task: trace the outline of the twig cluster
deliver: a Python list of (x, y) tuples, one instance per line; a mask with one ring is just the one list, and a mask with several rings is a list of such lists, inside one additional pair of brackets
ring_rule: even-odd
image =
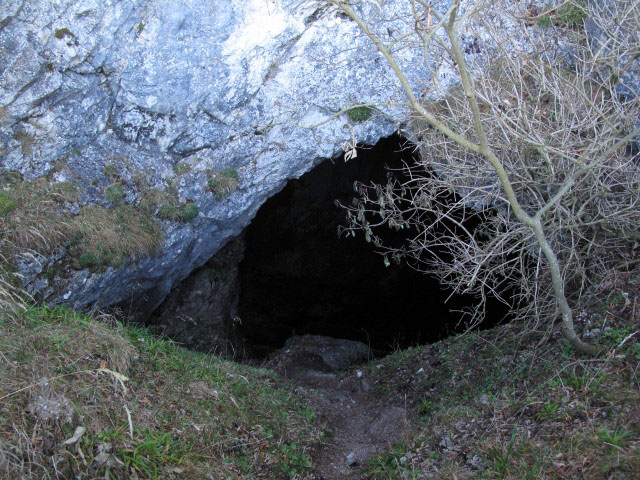
[[(488, 296), (497, 297), (512, 306), (516, 316), (535, 324), (561, 317), (564, 334), (575, 347), (588, 354), (596, 351), (577, 336), (573, 322), (573, 311), (584, 309), (588, 298), (606, 293), (636, 264), (640, 219), (640, 161), (637, 152), (639, 100), (625, 83), (630, 71), (639, 71), (640, 2), (611, 1), (605, 6), (585, 7), (585, 19), (592, 34), (572, 29), (573, 42), (565, 38), (563, 48), (551, 48), (547, 33), (521, 19), (526, 42), (516, 42), (497, 31), (486, 12), (499, 2), (480, 2), (461, 11), (460, 1), (453, 1), (449, 11), (438, 13), (428, 1), (407, 0), (407, 14), (414, 17), (413, 37), (428, 53), (441, 52), (441, 60), (459, 73), (460, 83), (439, 101), (427, 102), (415, 95), (416, 88), (408, 82), (393, 53), (369, 23), (346, 1), (332, 1), (355, 21), (389, 63), (404, 89), (412, 117), (408, 134), (419, 150), (419, 161), (390, 176), (387, 185), (355, 185), (360, 201), (347, 207), (350, 223), (346, 232), (362, 231), (387, 259), (407, 260), (417, 269), (435, 275), (455, 292), (476, 294), (478, 302), (470, 313), (470, 325), (481, 321)], [(461, 30), (469, 31), (480, 27), (488, 40), (483, 65), (474, 65), (460, 44)], [(406, 243), (401, 246), (385, 244), (382, 226), (407, 230)]]

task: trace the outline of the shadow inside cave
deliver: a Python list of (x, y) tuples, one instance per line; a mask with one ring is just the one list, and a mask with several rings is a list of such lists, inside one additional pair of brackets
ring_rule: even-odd
[[(442, 287), (438, 280), (416, 271), (404, 263), (385, 266), (382, 256), (376, 253), (372, 244), (366, 242), (362, 234), (354, 237), (337, 234), (338, 226), (346, 224), (346, 211), (335, 204), (336, 199), (345, 206), (355, 198), (353, 186), (356, 180), (365, 183), (385, 183), (389, 171), (400, 169), (405, 162), (413, 162), (413, 149), (400, 135), (392, 135), (370, 148), (358, 150), (358, 157), (347, 162), (341, 158), (325, 161), (298, 179), (289, 181), (285, 188), (266, 202), (244, 233), (244, 257), (239, 267), (240, 289), (238, 312), (241, 322), (239, 329), (252, 356), (260, 357), (281, 346), (291, 335), (314, 334), (363, 341), (379, 354), (413, 345), (433, 342), (466, 328), (461, 322), (460, 310), (471, 305), (474, 299), (467, 295), (453, 295)], [(505, 317), (508, 308), (497, 301), (489, 301), (484, 327), (494, 326)], [(388, 229), (389, 241), (401, 241), (394, 232)]]

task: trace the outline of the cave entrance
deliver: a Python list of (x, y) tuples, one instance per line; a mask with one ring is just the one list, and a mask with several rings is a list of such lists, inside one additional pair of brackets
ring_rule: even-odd
[[(395, 135), (381, 141), (372, 148), (359, 150), (357, 158), (345, 163), (342, 158), (324, 162), (298, 179), (290, 181), (283, 190), (268, 200), (245, 231), (244, 258), (239, 266), (240, 292), (238, 311), (241, 322), (239, 329), (253, 355), (260, 356), (282, 346), (285, 340), (293, 335), (316, 334), (366, 342), (377, 353), (382, 354), (396, 348), (435, 341), (461, 330), (460, 313), (451, 312), (472, 304), (472, 298), (459, 295), (452, 296), (435, 279), (417, 272), (405, 264), (385, 266), (382, 258), (362, 236), (337, 237), (338, 226), (345, 225), (346, 212), (335, 205), (335, 199), (347, 205), (355, 195), (353, 188), (354, 181), (384, 183), (389, 170), (400, 168), (404, 162), (411, 162), (413, 153), (402, 137)], [(495, 301), (486, 315), (494, 325), (506, 315), (506, 308)]]

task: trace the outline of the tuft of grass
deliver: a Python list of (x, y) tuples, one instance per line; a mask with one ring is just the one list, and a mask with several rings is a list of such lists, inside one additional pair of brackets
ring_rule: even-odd
[(186, 202), (188, 203), (176, 205), (166, 204), (161, 205), (157, 213), (158, 218), (166, 220), (178, 221), (186, 223), (190, 222), (196, 218), (198, 214), (198, 208), (191, 202)]
[(547, 9), (549, 12), (537, 19), (537, 25), (543, 28), (549, 28), (553, 25), (561, 27), (576, 28), (582, 25), (587, 15), (585, 9), (586, 5), (584, 0), (570, 0), (572, 1), (564, 2), (558, 9)]
[(113, 163), (106, 163), (103, 168), (103, 172), (105, 177), (115, 178), (117, 175), (117, 168), (115, 164)]
[(542, 421), (553, 418), (560, 407), (560, 403), (552, 402), (548, 399), (545, 403), (542, 404), (541, 410), (537, 413), (535, 417), (537, 421)]
[(123, 186), (121, 182), (116, 182), (106, 187), (104, 192), (105, 196), (109, 202), (115, 205), (121, 202), (125, 198), (125, 194)]
[(373, 114), (372, 110), (368, 107), (364, 106), (356, 107), (351, 108), (346, 112), (349, 119), (356, 123), (361, 123), (366, 121), (371, 118), (372, 114)]
[(609, 430), (605, 428), (602, 428), (597, 431), (598, 436), (602, 442), (614, 449), (622, 449), (626, 447), (629, 438), (633, 436), (633, 432), (625, 429), (621, 429)]
[(191, 165), (185, 162), (179, 162), (173, 165), (173, 170), (176, 175), (183, 175), (189, 173), (191, 170)]
[(171, 191), (163, 191), (155, 189), (151, 189), (142, 194), (139, 204), (142, 209), (149, 215), (154, 215), (163, 220), (178, 221), (186, 223), (193, 221), (198, 216), (198, 208), (191, 200), (184, 203), (179, 202), (176, 193)]
[(208, 186), (210, 190), (219, 200), (224, 198), (237, 189), (239, 182), (239, 175), (236, 169), (230, 168), (226, 168), (222, 170), (212, 174), (208, 180)]
[(553, 23), (552, 19), (548, 16), (546, 15), (544, 16), (539, 18), (537, 21), (538, 26), (542, 28), (548, 28), (552, 27)]
[(574, 0), (565, 3), (555, 12), (554, 19), (557, 23), (571, 27), (575, 27), (582, 24), (587, 15), (585, 9), (586, 5), (584, 0)]
[(16, 208), (16, 199), (11, 195), (7, 192), (3, 190), (0, 190), (0, 217), (6, 217), (10, 213)]
[(182, 217), (181, 221), (186, 222), (190, 222), (197, 218), (199, 210), (197, 206), (192, 202), (188, 202), (181, 206), (181, 213)]
[[(1, 177), (0, 200), (0, 216), (5, 227), (3, 234), (3, 262), (6, 266), (13, 254), (23, 251), (33, 251), (46, 255), (67, 246), (71, 266), (75, 268), (100, 268), (121, 265), (126, 258), (133, 258), (154, 253), (160, 248), (163, 238), (159, 225), (141, 209), (128, 205), (121, 204), (112, 209), (95, 206), (82, 208), (77, 216), (65, 212), (62, 206), (79, 201), (79, 192), (77, 186), (69, 182), (50, 183), (44, 177), (26, 183), (18, 176), (5, 172)], [(112, 203), (116, 203), (124, 196), (120, 184), (112, 184), (120, 189), (106, 189)]]
[(368, 460), (365, 467), (366, 478), (381, 479), (397, 479), (401, 478), (406, 479), (422, 478), (419, 471), (415, 471), (410, 464), (401, 460), (405, 455), (408, 449), (406, 444), (396, 444), (389, 451), (375, 455)]
[(118, 267), (128, 258), (136, 258), (142, 255), (150, 255), (158, 251), (162, 244), (163, 238), (159, 225), (151, 218), (138, 209), (130, 205), (120, 205), (114, 209), (106, 209), (102, 207), (92, 206), (84, 207), (78, 216), (74, 217), (69, 234), (70, 253), (74, 259), (74, 268), (89, 268)]
[(78, 192), (76, 188), (70, 184), (49, 184), (46, 179), (41, 178), (28, 182), (23, 182), (21, 178), (5, 174), (0, 195), (0, 212), (5, 228), (3, 233), (6, 240), (18, 249), (27, 250), (33, 250), (43, 254), (50, 253), (62, 244), (70, 229), (69, 216), (61, 213), (61, 206), (66, 203), (73, 202), (77, 199)]
[(30, 134), (24, 131), (18, 131), (13, 134), (13, 138), (19, 142), (21, 147), (21, 151), (23, 155), (31, 155), (33, 151), (33, 147), (35, 143), (35, 138)]

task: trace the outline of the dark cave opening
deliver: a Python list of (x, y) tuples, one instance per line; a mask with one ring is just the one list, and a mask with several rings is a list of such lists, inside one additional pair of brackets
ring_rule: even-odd
[[(457, 311), (472, 304), (473, 298), (461, 295), (452, 296), (435, 279), (415, 271), (405, 263), (385, 266), (383, 259), (361, 235), (345, 237), (337, 235), (338, 226), (345, 225), (346, 212), (334, 204), (336, 200), (347, 205), (355, 195), (353, 188), (354, 181), (384, 183), (389, 169), (399, 169), (404, 162), (411, 162), (413, 153), (402, 137), (395, 135), (381, 141), (372, 148), (359, 150), (357, 158), (346, 162), (342, 158), (324, 162), (298, 179), (290, 181), (283, 190), (271, 198), (262, 206), (253, 222), (246, 228), (244, 258), (239, 266), (240, 292), (238, 311), (241, 322), (238, 327), (252, 356), (261, 356), (283, 345), (284, 341), (293, 335), (314, 334), (366, 342), (377, 353), (386, 353), (393, 349), (433, 342), (464, 329)], [(506, 306), (496, 301), (489, 301), (484, 327), (493, 326), (505, 318), (508, 312)]]

